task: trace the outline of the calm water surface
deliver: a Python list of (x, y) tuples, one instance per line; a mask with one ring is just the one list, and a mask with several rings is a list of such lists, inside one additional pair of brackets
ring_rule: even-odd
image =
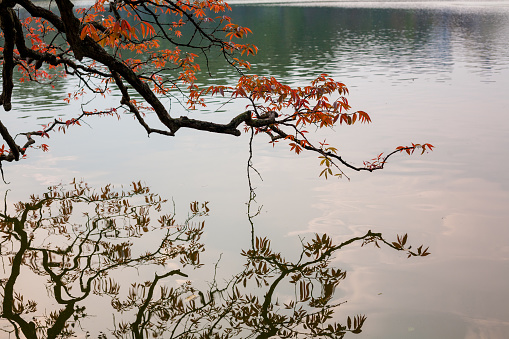
[[(289, 255), (299, 247), (299, 238), (325, 232), (339, 240), (371, 230), (383, 232), (388, 238), (408, 232), (411, 243), (430, 245), (431, 257), (409, 259), (393, 251), (353, 247), (337, 255), (336, 263), (350, 272), (337, 297), (349, 301), (338, 314), (366, 313), (368, 320), (359, 338), (508, 338), (509, 328), (509, 183), (508, 165), (509, 125), (509, 2), (347, 3), (309, 3), (305, 5), (235, 5), (232, 16), (255, 32), (251, 40), (261, 48), (254, 62), (254, 72), (271, 75), (292, 84), (302, 84), (323, 71), (348, 84), (352, 107), (370, 112), (373, 125), (342, 127), (316, 136), (338, 146), (344, 157), (358, 164), (394, 147), (413, 142), (430, 142), (438, 148), (430, 155), (393, 158), (386, 170), (371, 174), (347, 173), (352, 180), (326, 181), (319, 177), (318, 160), (312, 155), (293, 156), (283, 147), (274, 149), (262, 139), (256, 141), (254, 163), (264, 179), (256, 182), (259, 203), (264, 207), (256, 221), (258, 234), (272, 236), (274, 246)], [(143, 130), (128, 116), (119, 122), (103, 117), (65, 135), (53, 135), (49, 141), (50, 153), (40, 155), (33, 151), (23, 163), (5, 165), (10, 201), (25, 198), (31, 193), (42, 193), (48, 184), (82, 178), (97, 186), (111, 182), (121, 185), (141, 179), (165, 197), (171, 197), (185, 209), (189, 200), (210, 200), (213, 207), (206, 236), (208, 260), (213, 263), (223, 252), (222, 271), (226, 276), (235, 271), (237, 252), (249, 243), (249, 230), (244, 208), (248, 195), (246, 177), (247, 139), (184, 130), (172, 139), (155, 136), (145, 139)], [(15, 132), (28, 130), (54, 116), (73, 116), (82, 102), (64, 105), (61, 94), (74, 84), (62, 82), (53, 90), (49, 87), (18, 90), (13, 111), (3, 114), (2, 120)], [(209, 111), (189, 115), (208, 114), (213, 119), (226, 121), (242, 109), (242, 104), (232, 104), (217, 110), (213, 102)], [(236, 76), (217, 63), (215, 77), (206, 81), (231, 82)], [(189, 114), (172, 102), (176, 115)]]

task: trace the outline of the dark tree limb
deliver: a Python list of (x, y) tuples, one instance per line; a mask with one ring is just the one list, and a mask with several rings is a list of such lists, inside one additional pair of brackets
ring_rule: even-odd
[(0, 103), (6, 111), (10, 111), (12, 107), (11, 101), (13, 88), (14, 87), (13, 80), (14, 58), (14, 50), (16, 30), (14, 24), (14, 11), (11, 6), (5, 2), (0, 2), (0, 26), (4, 34), (3, 58), (2, 77), (2, 92), (0, 95)]
[(81, 61), (85, 55), (82, 46), (82, 41), (80, 37), (81, 29), (80, 30), (81, 25), (80, 21), (76, 18), (74, 10), (74, 5), (71, 1), (67, 0), (55, 0), (57, 5), (61, 16), (61, 20), (63, 24), (63, 30), (66, 34), (67, 40), (72, 49), (74, 55), (77, 60)]
[[(17, 145), (5, 126), (0, 119), (0, 134), (2, 137), (7, 143), (10, 148), (10, 154), (12, 154), (13, 160), (19, 161), (20, 153), (18, 148), (19, 146)], [(0, 155), (0, 160), (8, 160), (6, 159), (2, 159), (3, 154)]]
[(143, 339), (144, 327), (142, 324), (143, 317), (146, 310), (153, 298), (154, 290), (157, 285), (158, 281), (165, 278), (170, 276), (177, 275), (184, 277), (188, 277), (188, 275), (180, 271), (180, 269), (176, 269), (166, 273), (162, 275), (155, 274), (155, 276), (149, 288), (146, 299), (142, 305), (139, 309), (136, 315), (136, 320), (132, 324), (133, 337), (136, 339)]

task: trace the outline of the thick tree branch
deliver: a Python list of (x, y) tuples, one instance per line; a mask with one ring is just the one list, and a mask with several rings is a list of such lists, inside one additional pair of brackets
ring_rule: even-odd
[[(2, 122), (0, 120), (0, 134), (2, 137), (7, 143), (10, 148), (10, 153), (8, 153), (12, 155), (13, 159), (14, 160), (18, 161), (20, 156), (20, 153), (17, 145), (5, 126), (4, 126)], [(7, 156), (3, 154), (0, 155), (0, 160), (8, 160)], [(1, 158), (4, 157), (4, 159)]]
[(71, 1), (67, 0), (56, 0), (57, 5), (61, 16), (61, 20), (63, 24), (63, 31), (65, 32), (68, 42), (71, 47), (75, 57), (77, 60), (81, 61), (85, 55), (82, 46), (82, 41), (80, 37), (81, 29), (80, 30), (81, 23), (76, 17), (74, 13), (74, 5)]
[(3, 56), (2, 79), (2, 92), (0, 95), (0, 103), (6, 111), (10, 111), (12, 107), (11, 101), (13, 86), (14, 50), (16, 32), (14, 22), (14, 11), (11, 6), (15, 5), (6, 1), (2, 1), (0, 4), (0, 26), (4, 34)]

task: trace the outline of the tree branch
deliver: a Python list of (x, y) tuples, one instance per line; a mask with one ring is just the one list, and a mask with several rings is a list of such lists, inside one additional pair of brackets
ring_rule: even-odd
[(4, 34), (3, 54), (2, 83), (2, 92), (0, 95), (0, 103), (6, 111), (10, 111), (12, 107), (11, 101), (13, 86), (14, 50), (16, 32), (14, 22), (14, 10), (12, 9), (13, 3), (9, 5), (8, 1), (2, 1), (0, 4), (0, 26)]

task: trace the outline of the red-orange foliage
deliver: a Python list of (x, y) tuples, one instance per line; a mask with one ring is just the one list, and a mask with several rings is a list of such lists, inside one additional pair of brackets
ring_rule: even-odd
[[(71, 0), (54, 0), (58, 11), (29, 0), (8, 0), (0, 3), (0, 17), (3, 40), (1, 49), (3, 86), (0, 103), (7, 111), (12, 109), (11, 101), (15, 67), (20, 75), (19, 82), (32, 81), (51, 84), (60, 77), (72, 76), (80, 79), (80, 86), (64, 97), (67, 102), (88, 93), (108, 94), (111, 90), (119, 90), (122, 95), (120, 106), (133, 114), (148, 134), (155, 133), (172, 136), (182, 127), (239, 136), (242, 129), (269, 136), (271, 144), (283, 140), (297, 155), (305, 150), (317, 152), (325, 169), (319, 174), (342, 176), (341, 164), (352, 169), (372, 171), (383, 167), (388, 157), (402, 150), (410, 154), (417, 149), (424, 151), (433, 150), (431, 144), (414, 144), (408, 147), (400, 147), (386, 156), (381, 155), (359, 168), (342, 159), (335, 147), (328, 146), (325, 142), (315, 144), (308, 136), (308, 126), (320, 128), (371, 122), (370, 116), (364, 111), (352, 111), (347, 99), (348, 90), (346, 86), (322, 73), (307, 86), (291, 87), (272, 77), (245, 74), (250, 70), (250, 63), (240, 57), (257, 54), (258, 47), (240, 41), (252, 33), (250, 29), (234, 23), (226, 14), (232, 8), (222, 0), (138, 0), (97, 0), (91, 6), (76, 8)], [(164, 99), (180, 92), (185, 98), (189, 109), (206, 106), (206, 96), (217, 96), (248, 100), (249, 104), (244, 112), (234, 114), (230, 122), (225, 124), (172, 116), (163, 103)], [(56, 127), (62, 131), (90, 115), (119, 115), (119, 106), (103, 111), (87, 112), (66, 121), (56, 120), (38, 131), (20, 133), (28, 137), (24, 146), (16, 144), (5, 126), (0, 121), (0, 133), (11, 150), (1, 152), (0, 162), (18, 160), (28, 147), (35, 143), (33, 136), (49, 137), (48, 133)], [(238, 84), (229, 86), (218, 85), (202, 88), (197, 84), (197, 75), (207, 64), (211, 50), (219, 51), (228, 64), (239, 72)], [(160, 127), (150, 127), (143, 117), (146, 111), (153, 111), (159, 119)], [(25, 18), (21, 18), (14, 6), (22, 7), (29, 15)], [(132, 93), (141, 96), (142, 100), (131, 99)]]

